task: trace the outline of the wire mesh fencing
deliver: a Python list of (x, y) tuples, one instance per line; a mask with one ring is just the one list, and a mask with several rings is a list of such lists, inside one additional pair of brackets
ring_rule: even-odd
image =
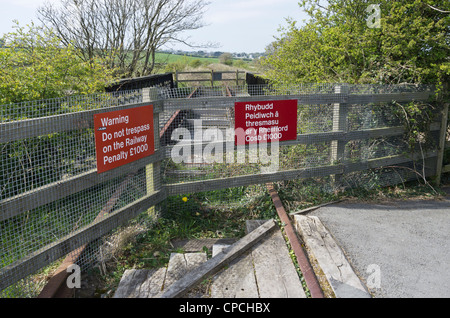
[[(435, 95), (433, 87), (408, 85), (387, 86), (334, 84), (311, 84), (285, 87), (261, 85), (169, 88), (163, 87), (117, 93), (65, 98), (1, 106), (0, 139), (0, 297), (35, 296), (42, 287), (39, 271), (74, 251), (79, 265), (88, 268), (102, 262), (109, 252), (105, 247), (104, 236), (137, 217), (151, 221), (161, 209), (165, 213), (192, 213), (204, 218), (213, 217), (214, 213), (250, 213), (259, 209), (267, 197), (265, 183), (319, 178), (323, 190), (332, 192), (347, 187), (370, 187), (401, 182), (418, 176), (432, 176), (436, 169), (436, 149), (440, 136), (440, 127), (430, 112), (428, 132), (415, 135), (414, 150), (407, 132), (409, 123), (404, 110), (412, 100), (426, 102)], [(112, 111), (128, 109), (153, 103), (155, 154), (99, 175), (93, 115)], [(238, 142), (241, 135), (244, 141), (249, 141), (252, 129), (260, 132), (259, 138), (274, 138), (269, 142)], [(240, 127), (242, 112), (236, 107), (241, 104), (255, 110), (246, 112), (245, 130)], [(222, 236), (225, 230), (215, 229), (211, 235)], [(288, 131), (294, 136), (286, 139), (279, 136)], [(288, 119), (290, 127), (278, 123)], [(258, 108), (268, 107), (270, 111), (260, 112)], [(275, 106), (283, 115), (276, 117)], [(81, 246), (84, 253), (76, 254)], [(288, 108), (294, 112), (283, 114)], [(436, 106), (430, 102), (430, 109)]]
[[(242, 87), (200, 88), (185, 88), (177, 90), (171, 90), (165, 103), (161, 129), (167, 128), (165, 140), (167, 160), (162, 164), (162, 176), (164, 183), (171, 184), (249, 175), (261, 173), (261, 168), (270, 166), (271, 160), (275, 161), (277, 172), (305, 169), (312, 171), (315, 167), (319, 175), (322, 169), (326, 176), (337, 170), (328, 166), (345, 165), (344, 170), (355, 168), (357, 163), (366, 165), (377, 158), (400, 156), (409, 152), (409, 143), (404, 139), (405, 119), (401, 108), (396, 104), (402, 95), (405, 103), (413, 96), (407, 95), (421, 93), (423, 98), (433, 91), (429, 87), (401, 86), (362, 86), (321, 84), (292, 87), (273, 88), (266, 85), (251, 86), (252, 95)], [(260, 143), (254, 147), (239, 148), (235, 146), (236, 123), (234, 110), (236, 101), (244, 100), (271, 100), (298, 99), (297, 114), (296, 140), (280, 142), (276, 149), (269, 143)], [(431, 129), (435, 132), (440, 128), (435, 125)], [(430, 144), (427, 149), (431, 149), (437, 144)], [(268, 156), (260, 156), (261, 152)]]
[[(38, 101), (1, 106), (0, 183), (0, 233), (1, 240), (0, 265), (2, 297), (7, 297), (11, 295), (34, 296), (39, 292), (42, 283), (33, 274), (77, 248), (95, 239), (97, 230), (85, 231), (109, 216), (144, 197), (160, 186), (151, 165), (138, 169), (124, 169), (100, 178), (97, 174), (97, 170), (94, 128), (92, 124), (93, 114), (113, 109), (124, 108), (144, 102), (142, 90)], [(81, 267), (87, 266), (97, 259), (96, 251), (87, 249), (78, 262)], [(66, 243), (72, 236), (77, 236), (73, 243)], [(105, 226), (106, 230), (115, 226)]]

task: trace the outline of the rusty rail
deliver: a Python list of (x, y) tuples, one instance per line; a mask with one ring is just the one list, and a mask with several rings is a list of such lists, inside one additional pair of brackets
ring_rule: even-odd
[[(161, 130), (160, 133), (160, 144), (162, 147), (167, 145), (170, 140), (170, 137), (174, 129), (177, 122), (181, 122), (186, 116), (188, 112), (189, 111), (183, 110), (176, 110), (174, 113)], [(187, 98), (189, 99), (195, 97), (199, 90), (198, 88), (195, 88)]]
[(277, 192), (272, 184), (268, 183), (266, 186), (268, 190), (276, 209), (278, 215), (281, 221), (284, 225), (284, 229), (285, 231), (291, 246), (294, 252), (301, 271), (304, 277), (307, 287), (309, 289), (312, 298), (324, 298), (324, 295), (316, 276), (307, 256), (304, 251), (296, 234), (294, 230), (289, 217), (286, 212), (280, 199)]
[[(73, 294), (74, 290), (69, 288), (66, 283), (69, 274), (67, 271), (69, 267), (75, 264), (89, 244), (84, 244), (77, 249), (71, 252), (64, 260), (47, 283), (37, 298), (70, 298)], [(93, 222), (94, 223), (100, 220), (105, 216), (110, 213), (113, 208), (135, 173), (130, 173), (120, 185), (104, 207), (102, 209)]]

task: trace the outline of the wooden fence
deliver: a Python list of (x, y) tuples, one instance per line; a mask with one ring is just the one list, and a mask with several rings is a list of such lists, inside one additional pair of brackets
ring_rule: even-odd
[(231, 85), (237, 85), (235, 86), (243, 85), (246, 81), (246, 72), (237, 70), (235, 71), (220, 71), (218, 72), (213, 70), (211, 71), (183, 72), (175, 71), (175, 83), (201, 83), (206, 82), (213, 87), (215, 82), (227, 82)]
[[(102, 184), (119, 176), (124, 176), (147, 167), (151, 176), (147, 176), (153, 184), (144, 196), (96, 221), (65, 236), (57, 239), (52, 243), (31, 252), (26, 256), (0, 268), (0, 290), (25, 278), (80, 247), (100, 238), (144, 212), (162, 202), (169, 196), (287, 180), (334, 175), (342, 175), (352, 172), (408, 163), (415, 159), (424, 159), (427, 163), (427, 177), (436, 176), (440, 179), (441, 173), (450, 172), (450, 166), (442, 167), (445, 146), (450, 147), (445, 134), (447, 126), (448, 104), (445, 105), (441, 122), (433, 123), (430, 128), (440, 136), (439, 147), (423, 154), (419, 153), (412, 157), (402, 154), (356, 162), (331, 162), (327, 165), (267, 173), (255, 174), (171, 184), (161, 183), (160, 163), (171, 158), (163, 145), (159, 145), (160, 131), (155, 128), (155, 153), (125, 166), (100, 174), (94, 169), (0, 201), (0, 222), (5, 222), (26, 212), (76, 193)], [(236, 102), (288, 100), (297, 100), (299, 105), (333, 104), (333, 131), (298, 135), (296, 140), (280, 142), (280, 146), (306, 145), (324, 142), (332, 142), (333, 148), (332, 157), (339, 158), (345, 146), (349, 141), (392, 136), (402, 136), (406, 130), (403, 126), (387, 127), (354, 131), (349, 131), (345, 124), (347, 105), (392, 102), (427, 101), (434, 97), (434, 92), (430, 90), (416, 92), (364, 94), (352, 94), (338, 86), (333, 93), (292, 93), (281, 95), (214, 97), (200, 97), (192, 99), (180, 98), (161, 98), (157, 88), (145, 90), (144, 102), (40, 118), (0, 123), (0, 145), (29, 138), (87, 128), (93, 128), (93, 118), (95, 114), (153, 104), (154, 108), (154, 127), (164, 126), (158, 115), (167, 110), (191, 110), (199, 107), (206, 109), (233, 108)], [(237, 150), (237, 146), (232, 145), (232, 151)], [(215, 80), (213, 72), (210, 80)], [(237, 82), (239, 74), (235, 75)]]

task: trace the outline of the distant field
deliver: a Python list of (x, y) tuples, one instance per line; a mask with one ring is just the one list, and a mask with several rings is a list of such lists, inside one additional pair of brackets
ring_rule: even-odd
[(178, 62), (182, 60), (187, 62), (188, 63), (194, 60), (199, 60), (203, 62), (208, 62), (212, 64), (216, 63), (220, 63), (218, 58), (211, 58), (197, 57), (178, 55), (166, 53), (156, 53), (156, 63), (161, 64), (165, 64)]
[(156, 54), (156, 66), (153, 73), (173, 72), (178, 71), (208, 71), (212, 70), (217, 71), (237, 71), (235, 69), (255, 71), (256, 69), (252, 61), (237, 59), (233, 59), (232, 65), (227, 65), (220, 63), (219, 58), (198, 57), (185, 55), (180, 55), (158, 52)]

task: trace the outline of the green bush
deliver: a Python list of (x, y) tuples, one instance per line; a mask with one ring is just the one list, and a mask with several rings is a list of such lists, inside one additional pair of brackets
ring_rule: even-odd
[(190, 61), (189, 65), (193, 68), (197, 68), (203, 65), (202, 64), (202, 63), (200, 59), (195, 59), (191, 61)]
[(93, 60), (87, 63), (80, 59), (75, 48), (71, 46), (63, 47), (58, 39), (52, 32), (31, 24), (27, 28), (16, 26), (16, 31), (4, 35), (3, 40), (6, 46), (0, 49), (0, 104), (18, 103), (18, 102), (53, 98), (76, 94), (86, 94), (101, 91), (113, 80), (113, 70), (108, 69), (97, 60)]

